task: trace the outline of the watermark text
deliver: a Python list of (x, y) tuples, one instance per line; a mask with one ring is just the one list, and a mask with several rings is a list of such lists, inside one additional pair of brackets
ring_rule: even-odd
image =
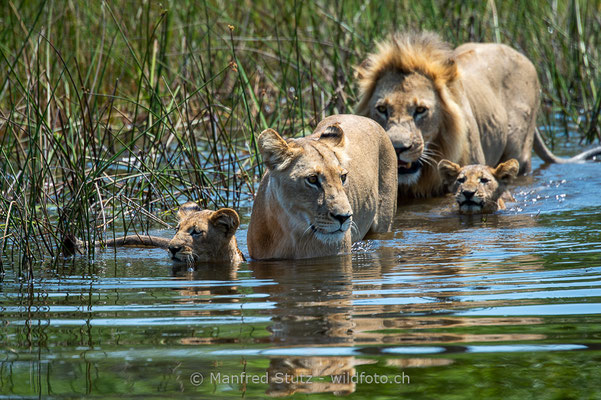
[(199, 372), (193, 372), (190, 376), (190, 381), (192, 385), (199, 386), (206, 382), (213, 384), (286, 384), (310, 384), (314, 382), (331, 382), (335, 384), (400, 384), (405, 385), (410, 384), (410, 376), (403, 372), (396, 375), (370, 374), (363, 372), (353, 374), (347, 373), (335, 375), (323, 376), (301, 375), (293, 375), (282, 372), (258, 374), (248, 374), (245, 372), (238, 374), (223, 374), (219, 372), (210, 372), (205, 381), (205, 376)]

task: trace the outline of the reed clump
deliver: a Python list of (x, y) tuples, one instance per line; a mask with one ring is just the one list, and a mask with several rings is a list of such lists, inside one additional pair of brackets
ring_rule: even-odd
[(239, 2), (193, 1), (134, 2), (124, 1), (91, 2), (47, 0), (17, 2), (13, 0), (0, 4), (0, 227), (1, 265), (18, 266), (19, 273), (33, 277), (38, 260), (56, 262), (62, 236), (71, 232), (91, 243), (104, 237), (147, 230), (152, 226), (168, 226), (169, 211), (185, 200), (195, 200), (206, 206), (248, 207), (262, 169), (253, 135), (270, 126), (287, 136), (308, 134), (320, 119), (334, 113), (352, 112), (357, 97), (352, 66), (359, 63), (375, 42), (395, 30), (426, 29), (437, 31), (453, 44), (469, 41), (495, 41), (512, 45), (527, 55), (537, 67), (543, 88), (544, 105), (539, 122), (550, 139), (567, 134), (588, 142), (600, 139), (599, 116), (601, 110), (600, 71), (601, 1), (566, 1), (520, 0), (512, 2), (484, 1), (371, 2), (359, 1), (243, 1)]

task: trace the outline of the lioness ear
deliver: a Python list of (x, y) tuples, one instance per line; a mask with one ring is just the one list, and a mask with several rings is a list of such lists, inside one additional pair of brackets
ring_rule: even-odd
[(272, 129), (266, 129), (258, 136), (258, 146), (264, 162), (270, 170), (284, 169), (290, 162), (294, 158), (295, 152), (281, 136), (277, 132)]
[(457, 164), (443, 158), (438, 164), (438, 169), (441, 176), (444, 184), (446, 185), (453, 184), (459, 174), (461, 169), (461, 167)]
[(240, 224), (240, 220), (237, 212), (232, 209), (228, 208), (223, 208), (214, 212), (208, 220), (217, 228), (223, 231), (226, 237), (227, 236), (231, 235), (236, 231)]
[(503, 163), (500, 163), (492, 172), (495, 177), (499, 182), (508, 183), (515, 179), (519, 171), (519, 162), (515, 159), (511, 159)]
[(178, 216), (180, 220), (182, 219), (193, 212), (202, 211), (202, 209), (197, 203), (190, 201), (180, 206), (180, 207), (178, 211)]
[(344, 133), (338, 122), (334, 124), (329, 126), (323, 131), (318, 140), (323, 141), (327, 143), (331, 146), (340, 146), (344, 145)]

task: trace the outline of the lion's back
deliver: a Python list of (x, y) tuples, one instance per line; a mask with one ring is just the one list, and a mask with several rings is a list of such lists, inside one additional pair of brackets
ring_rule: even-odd
[(531, 86), (535, 86), (527, 94), (532, 96), (538, 88), (538, 77), (535, 67), (528, 58), (516, 50), (504, 44), (486, 43), (466, 43), (454, 49), (454, 58), (457, 63), (463, 83), (469, 87), (478, 86), (487, 86), (494, 90), (512, 90)]
[(487, 165), (493, 165), (510, 158), (518, 158), (525, 167), (529, 159), (528, 154), (524, 154), (524, 148), (531, 149), (534, 131), (533, 125), (540, 101), (540, 85), (535, 67), (526, 56), (506, 45), (489, 43), (468, 43), (458, 47), (454, 52), (462, 83), (480, 132), (480, 140)]

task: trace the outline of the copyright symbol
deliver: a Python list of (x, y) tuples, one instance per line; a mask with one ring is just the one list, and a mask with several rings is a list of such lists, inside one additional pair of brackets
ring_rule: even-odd
[(204, 378), (202, 374), (199, 372), (193, 372), (190, 376), (190, 381), (192, 385), (196, 386), (200, 386), (203, 382)]

